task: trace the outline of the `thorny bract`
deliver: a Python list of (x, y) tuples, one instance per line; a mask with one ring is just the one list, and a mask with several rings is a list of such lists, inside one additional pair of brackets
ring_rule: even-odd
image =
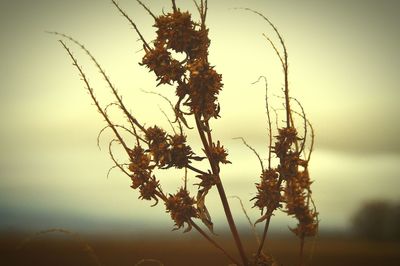
[[(219, 118), (220, 106), (218, 102), (218, 96), (223, 86), (222, 77), (208, 60), (208, 51), (210, 44), (206, 22), (208, 7), (208, 0), (193, 1), (200, 16), (200, 21), (194, 21), (189, 11), (180, 11), (174, 0), (170, 1), (173, 9), (156, 16), (142, 1), (136, 0), (154, 20), (156, 38), (150, 42), (146, 41), (135, 23), (116, 2), (112, 0), (113, 5), (127, 19), (138, 35), (143, 45), (144, 55), (140, 64), (153, 73), (159, 85), (167, 84), (175, 88), (176, 97), (175, 104), (166, 98), (174, 112), (178, 129), (171, 133), (157, 125), (147, 127), (128, 111), (120, 96), (103, 69), (92, 54), (79, 42), (68, 35), (52, 32), (76, 44), (87, 53), (100, 71), (111, 90), (116, 100), (113, 104), (118, 106), (129, 122), (128, 126), (116, 125), (107, 114), (107, 107), (103, 108), (98, 101), (91, 86), (73, 54), (64, 41), (60, 42), (69, 55), (80, 74), (90, 95), (98, 110), (116, 137), (109, 143), (109, 152), (115, 165), (132, 180), (132, 188), (139, 191), (140, 199), (154, 201), (154, 205), (162, 201), (175, 224), (175, 229), (184, 228), (184, 232), (195, 229), (213, 245), (224, 253), (231, 262), (237, 265), (273, 265), (274, 261), (271, 255), (262, 252), (271, 218), (276, 210), (281, 210), (298, 220), (297, 227), (289, 229), (300, 238), (299, 265), (303, 265), (303, 249), (305, 237), (315, 236), (318, 228), (318, 217), (311, 195), (311, 183), (308, 168), (312, 150), (314, 135), (312, 125), (308, 120), (300, 103), (289, 96), (288, 73), (288, 56), (284, 41), (274, 24), (262, 14), (250, 9), (243, 8), (262, 17), (278, 36), (280, 43), (280, 48), (267, 37), (269, 43), (275, 51), (281, 63), (284, 75), (284, 98), (285, 125), (281, 127), (276, 123), (277, 135), (273, 136), (269, 102), (266, 95), (266, 106), (269, 129), (268, 167), (264, 166), (259, 154), (243, 140), (246, 145), (254, 151), (260, 160), (261, 166), (260, 180), (256, 185), (256, 196), (252, 199), (254, 206), (260, 209), (261, 216), (256, 223), (264, 223), (264, 230), (257, 250), (250, 258), (245, 252), (231, 212), (220, 175), (220, 164), (230, 163), (227, 151), (219, 140), (215, 141), (211, 128), (211, 122)], [(208, 193), (213, 188), (217, 188), (231, 232), (240, 256), (240, 262), (231, 255), (197, 224), (199, 220), (213, 233), (213, 224), (205, 202)], [(175, 192), (169, 193), (164, 192), (154, 170), (171, 168), (185, 169), (184, 183)], [(202, 154), (196, 154), (190, 145), (184, 131), (192, 129), (188, 123), (189, 119), (193, 119), (203, 146)], [(114, 157), (111, 147), (114, 142), (119, 143), (125, 150), (129, 163), (120, 164)], [(187, 186), (187, 176), (189, 171), (198, 178), (197, 195), (191, 196)], [(129, 132), (136, 140), (136, 144), (129, 143), (122, 137), (121, 130)], [(209, 169), (198, 169), (192, 162), (206, 160), (209, 164)], [(303, 122), (300, 128), (295, 125), (293, 115), (299, 116)], [(172, 53), (182, 53), (186, 56), (181, 62), (174, 58)], [(307, 135), (311, 135), (311, 146), (307, 152), (305, 146)], [(291, 103), (299, 104), (300, 112), (292, 111)], [(275, 167), (270, 160), (273, 155), (277, 157), (279, 162)], [(304, 134), (300, 135), (297, 128), (303, 129)]]

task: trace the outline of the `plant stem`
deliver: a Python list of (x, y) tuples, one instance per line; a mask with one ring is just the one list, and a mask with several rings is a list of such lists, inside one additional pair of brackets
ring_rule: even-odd
[[(248, 266), (247, 258), (245, 254), (243, 246), (241, 242), (240, 237), (237, 230), (227, 199), (223, 186), (221, 182), (220, 182), (216, 185), (223, 205), (226, 217), (228, 221), (229, 226), (233, 236), (238, 249), (244, 266)], [(218, 175), (218, 179), (220, 180), (220, 178)]]
[(299, 266), (302, 266), (303, 264), (303, 258), (304, 242), (304, 238), (303, 234), (300, 238), (300, 246), (299, 261)]
[(186, 167), (191, 170), (197, 173), (202, 174), (202, 175), (207, 174), (207, 173), (196, 168), (189, 164), (186, 166)]
[(213, 174), (218, 178), (219, 182), (216, 184), (218, 191), (224, 210), (229, 226), (237, 247), (242, 260), (244, 266), (248, 266), (247, 258), (245, 254), (243, 246), (240, 239), (230, 208), (219, 174), (219, 168), (218, 166), (211, 156), (210, 147), (213, 143), (208, 143), (205, 135), (202, 129), (201, 125), (200, 118), (195, 114), (196, 125), (207, 157), (211, 166)]
[(194, 221), (190, 220), (190, 224), (205, 238), (218, 249), (224, 253), (232, 262), (238, 265), (240, 264), (232, 257), (232, 256), (228, 254), (226, 250), (224, 249), (216, 242), (205, 233)]
[(263, 233), (261, 240), (261, 244), (260, 242), (259, 247), (256, 255), (256, 259), (257, 261), (259, 257), (263, 248), (267, 235), (268, 230), (270, 222), (270, 219), (272, 214), (268, 214), (268, 217), (265, 223), (265, 225)]
[(288, 79), (288, 72), (287, 59), (285, 58), (284, 74), (285, 78), (285, 98), (286, 112), (287, 128), (291, 127), (290, 126), (291, 118), (290, 99), (289, 96)]

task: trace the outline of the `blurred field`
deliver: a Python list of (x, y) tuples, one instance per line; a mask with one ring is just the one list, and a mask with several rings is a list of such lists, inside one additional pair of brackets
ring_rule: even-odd
[[(150, 258), (160, 260), (166, 265), (228, 265), (229, 263), (219, 252), (209, 245), (205, 240), (196, 238), (189, 234), (184, 235), (177, 233), (173, 237), (159, 236), (153, 236), (147, 240), (137, 236), (128, 237), (92, 236), (81, 236), (93, 249), (101, 265), (133, 265), (141, 259)], [(56, 234), (38, 236), (21, 246), (27, 236), (26, 234), (3, 234), (0, 239), (0, 265), (96, 265), (96, 258), (90, 256), (84, 246), (69, 236)], [(307, 265), (361, 265), (366, 266), (371, 265), (400, 265), (400, 242), (371, 242), (342, 237), (321, 237), (316, 240), (314, 246), (312, 241), (307, 241)], [(273, 236), (268, 243), (268, 249), (282, 265), (295, 265), (298, 252), (297, 243), (294, 238)], [(249, 251), (255, 249), (255, 240), (249, 236), (243, 240)], [(223, 244), (233, 253), (235, 248), (230, 244), (229, 239), (219, 237), (219, 242)], [(153, 263), (144, 263), (140, 265), (157, 265)], [(314, 248), (314, 252), (309, 252)]]

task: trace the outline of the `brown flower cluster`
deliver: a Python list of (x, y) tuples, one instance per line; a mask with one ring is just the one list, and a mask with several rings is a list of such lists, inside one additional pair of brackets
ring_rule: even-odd
[(279, 179), (279, 173), (274, 169), (268, 169), (263, 171), (260, 177), (261, 180), (260, 183), (256, 183), (257, 195), (251, 200), (255, 200), (254, 207), (258, 207), (263, 214), (265, 208), (266, 210), (266, 215), (261, 218), (256, 222), (260, 222), (264, 220), (273, 213), (272, 212), (281, 207), (282, 198), (281, 193), (281, 187)]
[(191, 14), (188, 12), (182, 12), (178, 9), (173, 12), (163, 15), (156, 18), (154, 27), (158, 28), (156, 32), (157, 36), (156, 42), (162, 44), (167, 49), (171, 49), (178, 53), (183, 52), (187, 54), (189, 60), (193, 60), (199, 58), (203, 58), (207, 57), (210, 41), (208, 38), (208, 30), (203, 28), (198, 30), (198, 25), (192, 21)]
[(152, 127), (149, 127), (146, 132), (145, 137), (148, 142), (149, 147), (148, 151), (150, 154), (152, 159), (158, 167), (162, 168), (166, 168), (175, 167), (180, 169), (187, 166), (191, 162), (190, 159), (199, 160), (200, 158), (195, 156), (190, 146), (186, 145), (186, 137), (182, 134), (169, 135), (162, 129), (156, 126)]
[(216, 185), (219, 181), (218, 177), (211, 173), (205, 173), (203, 174), (195, 176), (201, 180), (202, 181), (198, 184), (197, 185), (202, 188), (198, 191), (208, 191), (212, 186)]
[(165, 204), (167, 212), (170, 213), (172, 219), (175, 223), (176, 228), (174, 230), (180, 229), (180, 228), (184, 227), (185, 223), (189, 226), (185, 231), (189, 231), (191, 228), (191, 218), (197, 218), (198, 216), (197, 210), (194, 206), (195, 202), (194, 198), (190, 197), (189, 193), (186, 189), (182, 188), (175, 194), (173, 195), (170, 194)]
[(152, 173), (153, 166), (150, 165), (150, 157), (140, 146), (136, 146), (131, 150), (129, 155), (131, 162), (129, 165), (129, 170), (133, 173), (130, 175), (132, 182), (131, 188), (135, 189), (139, 188), (140, 194), (139, 198), (147, 200), (153, 199), (158, 202), (157, 196), (157, 192), (158, 182), (155, 177)]
[(157, 77), (158, 85), (163, 84), (170, 84), (175, 81), (175, 82), (179, 81), (184, 74), (185, 70), (182, 66), (178, 60), (172, 58), (170, 52), (164, 48), (163, 43), (155, 43), (155, 49), (147, 50), (145, 55), (142, 60), (142, 64), (147, 66), (149, 69), (155, 73)]
[[(176, 94), (179, 98), (176, 109), (180, 111), (181, 104), (189, 108), (188, 114), (195, 114), (207, 121), (212, 117), (217, 118), (219, 113), (219, 105), (217, 102), (217, 97), (223, 85), (221, 77), (208, 62), (208, 49), (210, 42), (208, 35), (208, 30), (204, 24), (193, 23), (190, 13), (181, 11), (177, 9), (172, 12), (155, 17), (156, 37), (153, 48), (149, 48), (145, 46), (145, 54), (142, 61), (142, 65), (148, 67), (150, 71), (154, 72), (160, 84), (169, 84), (176, 83)], [(184, 54), (186, 59), (180, 62), (172, 57), (171, 51)]]
[(300, 140), (297, 136), (297, 130), (293, 127), (289, 127), (285, 128), (278, 129), (279, 134), (275, 137), (277, 140), (274, 147), (273, 146), (273, 151), (280, 160), (280, 163), (278, 167), (278, 171), (283, 180), (288, 180), (297, 175), (297, 171), (299, 159), (299, 154), (295, 149), (296, 143)]
[(275, 137), (277, 140), (275, 144), (274, 151), (280, 162), (278, 169), (279, 175), (282, 181), (285, 181), (285, 185), (283, 199), (286, 204), (285, 209), (288, 215), (294, 216), (298, 221), (297, 227), (292, 230), (295, 234), (302, 238), (316, 235), (318, 226), (317, 213), (310, 205), (310, 186), (312, 182), (310, 180), (307, 167), (307, 161), (300, 159), (300, 155), (298, 149), (298, 141), (301, 140), (297, 135), (296, 129), (292, 127), (286, 127), (288, 128), (279, 129), (279, 135)]
[(159, 183), (156, 178), (152, 173), (155, 168), (168, 168), (175, 167), (180, 169), (186, 167), (191, 163), (191, 159), (198, 160), (202, 158), (195, 156), (190, 146), (186, 145), (186, 136), (179, 134), (169, 135), (162, 129), (156, 126), (148, 127), (145, 132), (145, 140), (148, 147), (147, 149), (143, 149), (139, 144), (129, 151), (130, 162), (128, 168), (131, 173), (130, 175), (132, 182), (131, 188), (135, 189), (139, 189), (141, 199), (149, 200), (153, 199), (157, 202), (162, 193), (159, 187)]
[(217, 144), (213, 143), (211, 148), (210, 151), (211, 155), (210, 155), (216, 162), (225, 164), (230, 163), (231, 163), (227, 158), (228, 154), (226, 149), (221, 145), (220, 141), (217, 141)]

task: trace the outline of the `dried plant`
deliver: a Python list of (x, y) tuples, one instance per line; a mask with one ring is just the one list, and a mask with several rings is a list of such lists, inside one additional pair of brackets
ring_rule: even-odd
[[(281, 63), (284, 75), (284, 99), (285, 125), (281, 127), (276, 121), (277, 133), (274, 137), (268, 95), (266, 97), (266, 106), (269, 131), (268, 164), (266, 168), (258, 153), (243, 140), (245, 144), (255, 152), (261, 164), (260, 180), (256, 185), (256, 196), (252, 199), (255, 205), (261, 212), (261, 216), (255, 223), (264, 223), (264, 229), (256, 252), (250, 257), (246, 254), (231, 212), (220, 174), (220, 164), (230, 164), (226, 147), (212, 135), (211, 122), (219, 118), (220, 106), (218, 100), (219, 93), (223, 87), (222, 78), (208, 59), (208, 51), (210, 44), (206, 22), (208, 8), (207, 0), (193, 1), (201, 20), (194, 21), (190, 12), (179, 9), (174, 0), (170, 1), (173, 9), (161, 15), (155, 15), (142, 1), (136, 0), (154, 20), (156, 31), (156, 38), (150, 42), (146, 41), (135, 23), (119, 5), (116, 1), (112, 0), (113, 5), (127, 19), (138, 35), (143, 45), (144, 55), (140, 64), (153, 73), (159, 85), (167, 84), (175, 88), (176, 100), (173, 102), (163, 96), (169, 103), (175, 115), (175, 120), (170, 122), (174, 132), (169, 133), (158, 125), (147, 127), (129, 112), (113, 84), (93, 55), (79, 42), (70, 36), (55, 32), (51, 32), (76, 44), (87, 53), (101, 73), (116, 100), (106, 107), (101, 106), (82, 68), (64, 40), (59, 41), (71, 58), (83, 81), (97, 109), (115, 135), (115, 139), (109, 142), (109, 153), (115, 165), (132, 180), (132, 188), (139, 191), (140, 199), (153, 201), (155, 205), (161, 201), (175, 224), (174, 230), (182, 229), (186, 232), (196, 230), (214, 246), (220, 250), (234, 265), (273, 265), (272, 256), (263, 251), (271, 218), (278, 209), (297, 219), (298, 225), (290, 230), (300, 238), (299, 265), (303, 265), (303, 254), (304, 238), (317, 235), (318, 223), (317, 212), (311, 197), (311, 182), (308, 169), (314, 141), (314, 134), (312, 126), (308, 120), (300, 103), (289, 96), (288, 69), (288, 55), (284, 41), (274, 24), (266, 17), (254, 10), (244, 9), (262, 17), (279, 37), (280, 47), (276, 46), (268, 36), (267, 41), (271, 44)], [(213, 223), (207, 208), (206, 199), (209, 191), (215, 187), (218, 191), (228, 224), (240, 257), (238, 261), (213, 239)], [(165, 193), (155, 173), (155, 169), (171, 169), (169, 168), (184, 169), (185, 177), (182, 184), (175, 192)], [(118, 125), (112, 121), (106, 110), (111, 105), (117, 105), (128, 121), (129, 125)], [(197, 154), (187, 141), (186, 130), (196, 130), (203, 146), (202, 154)], [(120, 144), (126, 153), (128, 163), (118, 163), (112, 151), (113, 142)], [(189, 193), (187, 177), (190, 173), (194, 174), (198, 179), (196, 196)], [(193, 162), (207, 160), (209, 164), (209, 169), (198, 169)], [(134, 145), (124, 139), (121, 131), (128, 131), (135, 139)], [(183, 53), (186, 58), (180, 62), (173, 57), (173, 53)], [(306, 144), (307, 136), (311, 136), (310, 147), (306, 153)], [(301, 118), (301, 127), (296, 126), (294, 116)], [(300, 111), (291, 110), (293, 102), (299, 106)], [(195, 125), (194, 129), (189, 126), (188, 119), (194, 120)], [(273, 167), (272, 156), (277, 158), (279, 162)], [(208, 233), (200, 227), (200, 222), (211, 232)], [(298, 134), (298, 129), (302, 129), (302, 134)]]

